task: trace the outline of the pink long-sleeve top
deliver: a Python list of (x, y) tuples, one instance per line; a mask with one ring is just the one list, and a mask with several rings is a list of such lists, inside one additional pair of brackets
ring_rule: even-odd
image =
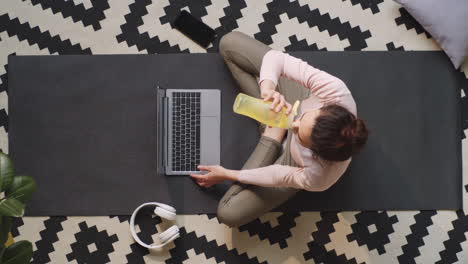
[[(340, 162), (323, 161), (314, 155), (313, 151), (306, 147), (302, 146), (295, 133), (291, 138), (290, 148), (291, 156), (300, 167), (296, 167), (280, 165), (272, 165), (256, 169), (242, 170), (239, 176), (239, 182), (269, 187), (290, 187), (312, 191), (324, 191), (334, 184), (344, 174), (352, 159)], [(280, 76), (296, 81), (311, 91), (310, 96), (306, 99), (302, 101), (300, 106), (303, 113), (312, 110), (320, 108), (325, 105), (330, 104), (338, 104), (346, 108), (351, 112), (356, 115), (357, 111), (355, 102), (350, 92), (344, 82), (337, 78), (325, 72), (313, 67), (305, 62), (282, 52), (274, 50), (270, 50), (264, 55), (260, 72), (259, 84), (265, 80), (271, 80), (276, 86)]]

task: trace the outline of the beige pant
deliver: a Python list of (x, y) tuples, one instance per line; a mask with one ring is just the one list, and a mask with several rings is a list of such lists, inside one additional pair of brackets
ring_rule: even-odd
[[(219, 202), (218, 209), (218, 218), (220, 222), (232, 227), (242, 225), (251, 221), (282, 204), (296, 193), (298, 189), (279, 187), (264, 187), (239, 183), (234, 183)], [(242, 92), (255, 97), (260, 97), (260, 90), (256, 78), (259, 74), (263, 56), (271, 49), (262, 43), (240, 32), (232, 32), (225, 35), (221, 40), (219, 45), (220, 53)], [(290, 154), (290, 145), (292, 132), (288, 131), (286, 146), (284, 152), (280, 143), (268, 137), (261, 137), (259, 142), (255, 149), (243, 167), (243, 169), (249, 169), (262, 167), (274, 164), (297, 166)], [(297, 100), (301, 100), (307, 98), (309, 94), (309, 90), (296, 82), (288, 80), (284, 78), (280, 78), (277, 90), (284, 95), (287, 101), (293, 103)]]

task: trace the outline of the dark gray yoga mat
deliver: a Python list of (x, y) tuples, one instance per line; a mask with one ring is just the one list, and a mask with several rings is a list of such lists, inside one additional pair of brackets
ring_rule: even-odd
[[(198, 187), (187, 176), (158, 177), (156, 173), (155, 112), (154, 88), (159, 84), (169, 88), (193, 88), (222, 89), (222, 166), (239, 169), (255, 146), (258, 137), (255, 122), (247, 118), (232, 113), (232, 103), (238, 90), (223, 62), (217, 54), (166, 54), (160, 55), (39, 56), (12, 56), (9, 63), (9, 127), (10, 153), (18, 171), (36, 177), (39, 187), (26, 211), (30, 215), (97, 215), (130, 214), (135, 207), (146, 201), (158, 201), (172, 204), (182, 213), (215, 213), (218, 201), (228, 186), (224, 184), (208, 190)], [(462, 205), (461, 145), (459, 75), (441, 52), (298, 52), (293, 54), (324, 70), (337, 76), (347, 83), (357, 101), (359, 115), (366, 120), (371, 131), (369, 143), (362, 153), (355, 157), (348, 171), (335, 186), (322, 193), (302, 192), (277, 210), (287, 211), (451, 209), (460, 209)]]

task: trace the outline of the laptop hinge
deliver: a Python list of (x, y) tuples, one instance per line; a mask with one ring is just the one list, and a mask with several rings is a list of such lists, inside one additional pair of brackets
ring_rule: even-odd
[(164, 133), (163, 142), (164, 148), (163, 152), (164, 172), (167, 169), (169, 161), (168, 153), (169, 133), (168, 119), (169, 103), (168, 105), (169, 98), (164, 95), (163, 100), (163, 129)]
[[(158, 160), (158, 166), (161, 166), (160, 169), (162, 173), (165, 173), (167, 164), (167, 119), (167, 103), (166, 90), (160, 86), (157, 86), (157, 90), (158, 104), (162, 104), (158, 108), (158, 118), (163, 119), (157, 121), (158, 133), (159, 133), (158, 140), (157, 152), (160, 157)], [(162, 149), (159, 148), (160, 144), (162, 144)]]

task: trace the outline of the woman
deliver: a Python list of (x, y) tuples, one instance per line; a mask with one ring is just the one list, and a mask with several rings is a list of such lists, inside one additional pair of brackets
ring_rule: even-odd
[[(363, 121), (356, 117), (356, 105), (350, 92), (341, 80), (325, 72), (319, 70), (296, 58), (275, 50), (240, 32), (231, 32), (221, 39), (219, 48), (227, 66), (243, 92), (252, 96), (262, 98), (266, 101), (272, 101), (272, 110), (277, 112), (286, 107), (288, 114), (291, 110), (291, 103), (301, 99), (299, 112), (289, 132), (285, 129), (266, 127), (256, 148), (240, 171), (226, 169), (220, 166), (210, 166), (200, 165), (199, 169), (208, 172), (203, 175), (195, 174), (191, 175), (200, 186), (209, 187), (225, 180), (230, 180), (235, 182), (220, 201), (218, 208), (218, 220), (232, 227), (247, 223), (283, 203), (301, 189), (309, 191), (324, 191), (334, 184), (344, 173), (351, 161), (351, 156), (358, 152), (367, 141), (368, 131)], [(282, 141), (287, 134), (283, 149)]]

